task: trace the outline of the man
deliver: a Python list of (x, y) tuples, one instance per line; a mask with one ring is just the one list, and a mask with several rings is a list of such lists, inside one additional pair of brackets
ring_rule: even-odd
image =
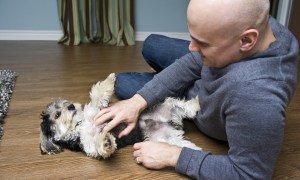
[[(187, 9), (188, 28), (192, 39), (188, 47), (191, 52), (180, 58), (180, 55), (187, 53), (186, 42), (159, 36), (151, 36), (144, 42), (143, 53), (146, 60), (158, 73), (154, 76), (150, 73), (127, 73), (119, 75), (116, 84), (116, 93), (119, 97), (127, 99), (119, 102), (108, 108), (101, 111), (95, 118), (95, 124), (98, 125), (111, 119), (103, 131), (108, 131), (121, 122), (126, 122), (128, 126), (119, 136), (125, 136), (135, 127), (138, 116), (146, 107), (150, 107), (169, 96), (173, 96), (190, 98), (199, 95), (201, 110), (194, 121), (196, 126), (204, 133), (216, 139), (228, 141), (229, 149), (227, 155), (214, 155), (205, 151), (200, 151), (154, 142), (144, 142), (135, 144), (133, 156), (147, 168), (160, 169), (169, 166), (175, 167), (175, 170), (192, 178), (203, 179), (271, 179), (274, 166), (283, 141), (284, 130), (285, 110), (295, 91), (297, 82), (297, 64), (298, 44), (296, 39), (289, 31), (268, 15), (270, 5), (269, 0), (191, 0)], [(176, 60), (169, 60), (175, 56)]]

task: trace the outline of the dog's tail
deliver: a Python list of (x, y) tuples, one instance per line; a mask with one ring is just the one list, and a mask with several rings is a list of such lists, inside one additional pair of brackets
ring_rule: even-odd
[(115, 73), (111, 73), (104, 81), (100, 81), (94, 85), (93, 86), (90, 93), (90, 97), (92, 105), (93, 106), (95, 106), (101, 109), (107, 107), (108, 107), (108, 105), (114, 92), (115, 78), (116, 80)]

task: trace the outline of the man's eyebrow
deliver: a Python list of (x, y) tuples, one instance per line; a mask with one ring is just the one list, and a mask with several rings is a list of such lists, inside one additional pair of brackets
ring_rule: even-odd
[(191, 39), (192, 39), (198, 43), (201, 44), (208, 45), (211, 44), (205, 41), (201, 40), (200, 40), (196, 38), (191, 35), (190, 34)]

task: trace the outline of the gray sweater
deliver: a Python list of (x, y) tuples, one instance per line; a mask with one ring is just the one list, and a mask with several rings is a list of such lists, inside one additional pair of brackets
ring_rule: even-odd
[(221, 140), (228, 141), (229, 149), (227, 155), (215, 155), (209, 152), (203, 151), (198, 151), (187, 148), (183, 148), (175, 169), (179, 172), (185, 174), (194, 179), (271, 179), (274, 166), (283, 142), (285, 119), (285, 111), (294, 93), (297, 83), (297, 64), (298, 44), (296, 38), (284, 27), (277, 22), (273, 17), (269, 21), (276, 39), (266, 51), (258, 53), (248, 58), (220, 69), (207, 67), (202, 65), (199, 53), (190, 53), (181, 58), (157, 75), (138, 92), (147, 102), (150, 107), (169, 96), (173, 96), (177, 92), (187, 88), (187, 98), (190, 98), (199, 95), (201, 110), (194, 122), (201, 131), (214, 138)]

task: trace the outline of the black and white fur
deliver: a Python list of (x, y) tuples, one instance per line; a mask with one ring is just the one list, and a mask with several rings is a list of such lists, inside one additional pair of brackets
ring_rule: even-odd
[(115, 74), (111, 73), (105, 80), (94, 85), (91, 90), (90, 95), (91, 101), (82, 108), (79, 103), (72, 103), (66, 100), (58, 99), (48, 105), (46, 110), (41, 113), (42, 121), (40, 125), (41, 130), (40, 137), (40, 148), (42, 154), (58, 154), (65, 148), (78, 151), (84, 151), (87, 156), (99, 159), (108, 157), (115, 152), (117, 148), (143, 141), (152, 141), (163, 142), (182, 147), (187, 147), (195, 149), (201, 149), (189, 141), (184, 139), (183, 122), (181, 121), (185, 118), (195, 118), (196, 114), (200, 109), (198, 98), (195, 98), (188, 101), (171, 98), (167, 98), (164, 102), (146, 110), (140, 116), (136, 127), (128, 136), (118, 139), (118, 133), (126, 127), (126, 124), (121, 124), (106, 134), (101, 131), (107, 122), (97, 127), (93, 125), (93, 118), (100, 110), (108, 106), (114, 92)]

